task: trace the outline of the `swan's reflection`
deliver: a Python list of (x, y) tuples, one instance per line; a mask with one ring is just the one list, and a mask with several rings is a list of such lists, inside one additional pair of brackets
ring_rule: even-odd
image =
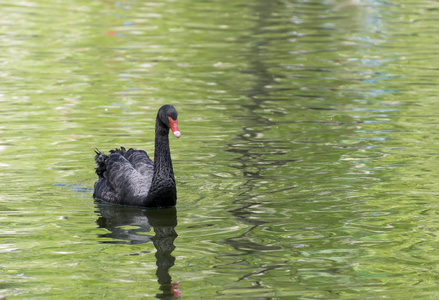
[[(101, 243), (136, 244), (146, 243), (152, 241), (157, 251), (155, 253), (157, 269), (156, 273), (161, 292), (156, 298), (171, 298), (175, 299), (179, 297), (180, 292), (176, 283), (172, 284), (172, 279), (169, 273), (169, 269), (174, 265), (175, 257), (171, 255), (175, 248), (174, 241), (177, 236), (175, 229), (177, 222), (176, 208), (147, 209), (136, 207), (123, 206), (104, 203), (97, 203), (100, 216), (97, 220), (98, 227), (108, 229), (108, 233), (99, 236), (107, 239)], [(156, 235), (148, 234), (152, 228)], [(108, 240), (110, 238), (115, 240)]]

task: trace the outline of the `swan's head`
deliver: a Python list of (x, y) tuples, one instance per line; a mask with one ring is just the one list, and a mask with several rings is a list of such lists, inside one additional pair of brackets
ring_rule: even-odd
[(180, 138), (181, 134), (178, 128), (178, 114), (175, 108), (171, 105), (164, 105), (159, 109), (159, 113), (158, 114), (160, 119), (167, 127), (171, 129), (175, 137)]

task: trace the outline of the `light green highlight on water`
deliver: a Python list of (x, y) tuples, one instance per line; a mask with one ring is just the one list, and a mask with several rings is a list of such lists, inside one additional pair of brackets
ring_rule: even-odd
[[(172, 297), (170, 283), (177, 283), (184, 299), (436, 299), (439, 293), (436, 279), (437, 243), (437, 128), (437, 4), (430, 1), (265, 1), (115, 1), (37, 1), (0, 4), (0, 238), (0, 295), (8, 299), (105, 299)], [(121, 146), (144, 149), (153, 157), (154, 121), (158, 108), (168, 102), (179, 110), (180, 139), (170, 138), (174, 169), (178, 186), (178, 209), (161, 218), (151, 211), (95, 203), (91, 196), (94, 180), (93, 148), (104, 151)]]

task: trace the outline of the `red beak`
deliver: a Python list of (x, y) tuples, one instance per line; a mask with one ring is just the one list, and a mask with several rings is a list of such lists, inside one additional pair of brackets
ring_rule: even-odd
[(174, 120), (170, 117), (168, 116), (169, 121), (170, 123), (170, 127), (175, 137), (179, 138), (181, 135), (181, 134), (178, 128), (178, 120)]

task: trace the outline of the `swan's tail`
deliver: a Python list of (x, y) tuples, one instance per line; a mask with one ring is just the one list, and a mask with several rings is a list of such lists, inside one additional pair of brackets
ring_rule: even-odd
[[(109, 157), (98, 149), (97, 148), (94, 150), (96, 154), (95, 158), (96, 166), (96, 173), (99, 177), (100, 178), (104, 178), (104, 174), (107, 168), (106, 167), (106, 162)], [(127, 151), (124, 147), (121, 147), (121, 149), (118, 149), (110, 150), (110, 153), (118, 153), (122, 155), (123, 156), (125, 155)]]
[(100, 150), (96, 148), (95, 150), (96, 156), (95, 155), (96, 169), (96, 174), (100, 177), (98, 178), (102, 178), (104, 177), (104, 173), (106, 170), (106, 161), (108, 158), (108, 156), (104, 153), (100, 151)]

